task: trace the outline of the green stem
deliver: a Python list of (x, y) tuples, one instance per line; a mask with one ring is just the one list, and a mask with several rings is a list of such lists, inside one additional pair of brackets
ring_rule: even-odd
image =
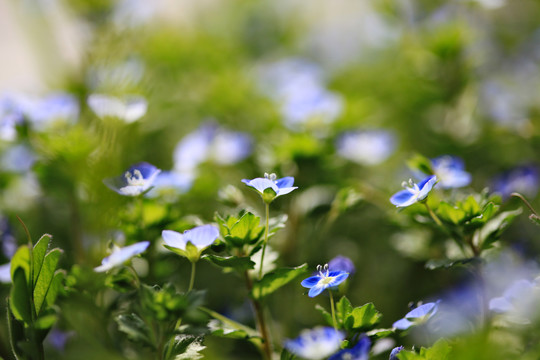
[(515, 192), (510, 195), (513, 197), (517, 197), (523, 201), (524, 203), (534, 215), (538, 216), (538, 215), (535, 210), (530, 203), (526, 200), (524, 196), (519, 193)]
[[(265, 360), (272, 360), (272, 351), (269, 333), (267, 327), (265, 319), (261, 302), (255, 299), (251, 299), (255, 312), (258, 327), (262, 340), (262, 355)], [(251, 292), (253, 287), (252, 282), (247, 271), (245, 273), (246, 286), (249, 294)]]
[(335, 314), (335, 307), (334, 303), (333, 294), (331, 290), (330, 289), (328, 290), (330, 298), (331, 311), (333, 323), (334, 328), (337, 332), (337, 322)]
[(428, 212), (432, 218), (437, 224), (439, 226), (444, 228), (444, 226), (442, 222), (438, 217), (433, 211), (429, 205), (428, 204), (426, 200), (424, 203), (424, 204)]
[(191, 264), (191, 274), (190, 281), (188, 289), (188, 292), (192, 290), (194, 285), (195, 275), (196, 268), (196, 264), (197, 263), (193, 262)]
[(264, 259), (266, 248), (268, 241), (269, 221), (269, 203), (265, 203), (265, 207), (266, 221), (265, 228), (264, 241), (261, 258), (260, 263), (259, 275), (259, 279), (261, 279), (263, 274), (263, 267)]
[[(453, 239), (464, 255), (464, 256), (468, 256), (465, 250), (463, 243), (464, 239), (461, 235), (459, 240), (455, 235), (444, 225), (440, 219), (434, 212), (428, 204), (426, 200), (423, 203), (431, 217), (440, 228), (448, 235)], [(473, 247), (473, 252), (476, 254)]]

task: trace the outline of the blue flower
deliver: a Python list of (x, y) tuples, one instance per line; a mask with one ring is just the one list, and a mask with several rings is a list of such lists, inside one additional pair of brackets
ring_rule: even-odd
[(331, 271), (341, 271), (346, 272), (350, 274), (354, 274), (355, 272), (355, 268), (354, 264), (350, 258), (343, 256), (339, 255), (330, 260), (328, 264), (328, 269)]
[(534, 283), (525, 279), (521, 279), (514, 282), (505, 290), (503, 296), (491, 299), (489, 303), (489, 309), (497, 313), (505, 313), (517, 310), (517, 306), (521, 305), (529, 300), (533, 297), (533, 293), (536, 288)]
[(398, 346), (400, 347), (396, 347), (391, 351), (390, 355), (389, 360), (398, 360), (397, 355), (405, 348), (402, 346)]
[(178, 172), (176, 171), (166, 171), (158, 174), (153, 184), (153, 188), (149, 191), (148, 196), (151, 197), (156, 197), (161, 196), (170, 197), (171, 199), (175, 199), (175, 195), (187, 192), (191, 187), (193, 183), (194, 178), (192, 175)]
[(221, 130), (218, 131), (213, 140), (211, 146), (211, 157), (217, 164), (224, 165), (232, 165), (244, 159), (251, 154), (252, 148), (252, 139), (247, 133)]
[(406, 207), (411, 205), (426, 198), (433, 187), (437, 181), (437, 177), (434, 175), (424, 178), (420, 183), (416, 184), (411, 180), (407, 183), (403, 182), (402, 186), (406, 189), (401, 191), (400, 191), (395, 194), (390, 198), (390, 202), (398, 207)]
[(337, 151), (339, 155), (347, 159), (362, 165), (373, 166), (381, 163), (387, 159), (394, 151), (396, 144), (395, 136), (390, 132), (383, 130), (368, 130), (360, 131), (347, 132), (341, 135), (336, 142)]
[(87, 102), (92, 111), (99, 117), (103, 119), (108, 117), (112, 117), (120, 119), (127, 123), (131, 123), (139, 119), (147, 113), (147, 102), (143, 97), (132, 95), (121, 98), (100, 94), (93, 94), (88, 97)]
[(11, 283), (11, 263), (7, 263), (7, 264), (0, 265), (0, 283)]
[(496, 177), (493, 184), (494, 192), (500, 193), (503, 198), (508, 198), (512, 192), (517, 192), (527, 196), (533, 197), (537, 194), (539, 182), (540, 181), (538, 168), (534, 166), (523, 166), (517, 167)]
[(269, 174), (265, 173), (264, 178), (256, 178), (251, 180), (247, 179), (242, 179), (242, 182), (256, 190), (261, 196), (266, 203), (269, 203), (279, 196), (287, 194), (298, 188), (293, 186), (294, 182), (294, 177), (286, 177), (278, 179), (275, 174)]
[(110, 255), (102, 260), (102, 264), (94, 269), (94, 271), (99, 272), (104, 272), (122, 264), (126, 261), (139, 254), (145, 251), (151, 242), (145, 241), (142, 242), (139, 242), (132, 245), (121, 248), (115, 247)]
[(438, 310), (439, 301), (424, 304), (417, 307), (406, 314), (405, 317), (393, 323), (393, 327), (400, 330), (406, 330), (412, 326), (421, 324), (427, 322)]
[(219, 235), (219, 231), (217, 227), (212, 225), (202, 225), (186, 231), (182, 234), (171, 230), (166, 230), (162, 231), (162, 236), (164, 240), (166, 248), (178, 254), (187, 258), (192, 262), (198, 261), (202, 252), (212, 244), (213, 244)]
[(290, 94), (286, 101), (281, 105), (281, 112), (287, 127), (294, 129), (301, 125), (305, 124), (313, 120), (316, 123), (329, 124), (339, 117), (343, 109), (343, 100), (341, 96), (333, 92), (331, 92), (323, 88), (316, 87), (307, 91), (302, 89), (297, 92)]
[(119, 176), (111, 178), (104, 179), (104, 182), (109, 188), (122, 195), (131, 196), (137, 196), (148, 190), (152, 185), (161, 170), (150, 164), (145, 162), (141, 162), (132, 166), (125, 172), (123, 176)]
[(444, 188), (457, 188), (469, 185), (471, 181), (471, 175), (465, 171), (462, 159), (454, 156), (444, 155), (433, 159), (431, 159), (431, 163), (433, 171), (439, 181), (440, 185)]
[(304, 359), (313, 360), (320, 360), (329, 356), (339, 350), (341, 343), (346, 336), (341, 332), (329, 327), (318, 327), (310, 330), (303, 330), (297, 338), (292, 340), (286, 340), (284, 343), (284, 347), (293, 354)]
[(56, 121), (62, 121), (70, 123), (75, 123), (79, 115), (79, 104), (75, 97), (71, 95), (63, 93), (58, 93), (54, 94), (51, 94), (45, 97), (36, 99), (31, 99), (24, 107), (24, 111), (26, 115), (32, 123), (34, 127), (39, 130), (44, 130), (50, 124)]
[(371, 343), (369, 337), (363, 336), (353, 348), (349, 349), (345, 349), (334, 355), (329, 358), (329, 360), (368, 360)]
[(22, 144), (18, 144), (7, 149), (5, 151), (0, 159), (0, 165), (3, 170), (19, 173), (24, 173), (30, 170), (34, 164), (36, 160), (36, 156), (34, 152), (27, 146)]
[(301, 284), (304, 287), (310, 289), (308, 293), (309, 297), (314, 297), (318, 295), (323, 291), (328, 288), (336, 287), (341, 283), (346, 280), (349, 275), (349, 273), (342, 271), (330, 271), (327, 263), (324, 268), (320, 265), (318, 265), (317, 270), (319, 271), (319, 275), (312, 276), (302, 281)]

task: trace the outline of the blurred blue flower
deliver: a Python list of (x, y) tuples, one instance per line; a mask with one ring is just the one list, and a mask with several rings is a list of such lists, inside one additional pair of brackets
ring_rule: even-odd
[[(265, 202), (269, 203), (279, 196), (287, 194), (298, 188), (293, 186), (294, 182), (294, 177), (286, 177), (278, 179), (274, 173), (271, 174), (265, 173), (264, 178), (256, 178), (251, 180), (247, 179), (242, 179), (241, 181), (248, 186), (252, 188), (259, 193)], [(272, 192), (265, 191), (270, 188)]]
[(520, 280), (514, 281), (504, 292), (502, 297), (496, 297), (491, 299), (489, 303), (489, 309), (497, 313), (505, 313), (516, 310), (516, 306), (522, 304), (533, 296), (533, 292), (537, 288), (533, 282), (523, 279)]
[(12, 141), (16, 139), (17, 133), (16, 126), (22, 123), (24, 117), (22, 109), (15, 99), (13, 95), (4, 94), (0, 98), (0, 139), (6, 141)]
[(368, 336), (363, 336), (352, 349), (345, 349), (330, 357), (329, 360), (369, 360), (369, 353), (371, 345), (371, 342)]
[(104, 272), (122, 264), (133, 257), (144, 252), (151, 243), (147, 241), (143, 241), (122, 248), (118, 247), (114, 247), (111, 254), (102, 260), (102, 264), (94, 269), (94, 271), (99, 272)]
[(71, 332), (63, 331), (57, 328), (53, 328), (50, 332), (47, 337), (47, 342), (50, 343), (53, 348), (62, 353), (65, 349), (66, 344), (70, 337), (74, 336), (74, 332)]
[(48, 95), (42, 98), (32, 99), (24, 110), (26, 115), (34, 127), (39, 130), (44, 130), (48, 126), (55, 121), (64, 121), (70, 123), (74, 123), (78, 119), (79, 113), (79, 104), (75, 97), (71, 95), (63, 93), (57, 93)]
[(346, 336), (341, 332), (329, 327), (318, 327), (308, 330), (303, 330), (296, 339), (288, 340), (284, 341), (284, 347), (293, 354), (304, 359), (313, 360), (320, 360), (329, 356), (339, 350), (341, 343)]
[(145, 162), (141, 162), (132, 166), (121, 176), (104, 179), (104, 182), (109, 188), (122, 195), (131, 196), (137, 196), (148, 190), (152, 185), (161, 170), (150, 164)]
[(397, 355), (405, 348), (402, 346), (398, 346), (400, 347), (395, 347), (391, 352), (389, 358), (389, 360), (398, 360)]
[(220, 129), (216, 134), (211, 144), (211, 157), (217, 164), (224, 165), (232, 165), (244, 159), (250, 155), (252, 151), (252, 139), (248, 134), (240, 132), (226, 131)]
[(87, 102), (89, 106), (96, 115), (102, 119), (111, 117), (120, 119), (127, 123), (131, 123), (136, 121), (146, 114), (148, 105), (146, 100), (142, 96), (130, 95), (122, 98), (101, 94), (93, 94), (88, 97)]
[(15, 253), (17, 249), (17, 240), (13, 234), (12, 230), (7, 217), (0, 215), (0, 242), (2, 247), (2, 251), (6, 258), (12, 258)]
[(2, 155), (0, 159), (0, 165), (3, 170), (13, 172), (20, 173), (24, 173), (30, 170), (34, 164), (36, 160), (36, 155), (27, 145), (19, 144), (8, 148)]
[(351, 275), (355, 273), (355, 267), (353, 262), (350, 258), (343, 256), (340, 255), (335, 257), (329, 261), (328, 266), (329, 271), (342, 271), (351, 274)]
[(539, 172), (537, 167), (528, 165), (524, 165), (510, 170), (494, 178), (493, 187), (494, 192), (500, 193), (503, 198), (508, 198), (512, 192), (517, 192), (526, 196), (535, 197), (538, 191), (539, 181)]
[(330, 271), (327, 263), (324, 267), (318, 265), (317, 269), (320, 274), (304, 279), (301, 283), (302, 286), (310, 289), (308, 293), (308, 297), (314, 297), (322, 293), (325, 289), (335, 287), (347, 279), (349, 273), (340, 270), (336, 271)]
[(176, 195), (187, 192), (191, 187), (193, 183), (194, 178), (191, 174), (186, 174), (175, 171), (167, 171), (163, 172), (160, 172), (154, 181), (152, 189), (148, 193), (148, 197), (156, 197), (161, 196)]
[(286, 126), (290, 128), (295, 129), (302, 125), (310, 122), (317, 123), (327, 124), (331, 123), (340, 116), (343, 110), (343, 100), (341, 96), (325, 89), (316, 87), (307, 92), (305, 88), (295, 93), (291, 93), (281, 106), (281, 112)]
[(90, 67), (87, 77), (87, 82), (92, 89), (109, 89), (128, 88), (133, 87), (141, 81), (144, 73), (144, 64), (139, 57), (130, 57), (125, 61), (114, 64), (107, 62), (103, 64), (97, 64)]
[(379, 164), (386, 160), (395, 150), (396, 142), (395, 137), (391, 132), (383, 130), (360, 130), (343, 133), (336, 141), (336, 146), (338, 154), (343, 157), (358, 164), (370, 166)]
[(444, 155), (430, 160), (431, 162), (434, 173), (439, 181), (440, 186), (444, 188), (457, 188), (469, 185), (471, 181), (471, 175), (465, 171), (463, 160), (456, 156)]
[(217, 227), (212, 225), (202, 225), (186, 231), (182, 234), (171, 230), (162, 230), (162, 236), (166, 245), (175, 248), (182, 250), (186, 250), (188, 242), (192, 244), (201, 252), (215, 242), (215, 241), (219, 235), (219, 231)]
[(11, 283), (11, 272), (10, 274), (11, 263), (7, 263), (7, 264), (0, 265), (0, 283)]
[(392, 327), (401, 330), (406, 330), (412, 326), (421, 324), (427, 322), (438, 310), (439, 301), (424, 304), (417, 307), (406, 314), (405, 317), (393, 323)]
[(427, 177), (417, 184), (410, 179), (408, 183), (403, 181), (402, 186), (406, 189), (396, 193), (390, 198), (390, 202), (394, 205), (398, 207), (406, 207), (411, 205), (426, 198), (433, 187), (437, 181), (437, 177), (434, 175)]

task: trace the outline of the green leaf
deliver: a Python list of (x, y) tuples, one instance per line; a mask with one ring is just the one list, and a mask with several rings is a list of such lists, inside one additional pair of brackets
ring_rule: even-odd
[(247, 340), (253, 337), (260, 338), (258, 334), (255, 330), (248, 331), (232, 326), (228, 323), (223, 322), (217, 319), (211, 319), (207, 325), (210, 330), (212, 335), (226, 338), (241, 339), (245, 339)]
[(138, 285), (138, 280), (135, 274), (126, 267), (121, 267), (114, 269), (114, 271), (108, 274), (105, 279), (105, 286), (106, 286), (115, 290), (122, 293), (126, 293), (137, 289)]
[(133, 314), (123, 314), (116, 317), (116, 321), (118, 325), (120, 331), (127, 335), (128, 339), (134, 342), (149, 346), (154, 348), (154, 345), (151, 340), (150, 330), (145, 322), (136, 314), (132, 313)]
[(32, 313), (30, 292), (28, 288), (28, 284), (25, 271), (22, 267), (17, 267), (12, 278), (12, 284), (10, 296), (10, 304), (11, 310), (15, 318), (28, 324), (32, 323)]
[(57, 315), (53, 312), (50, 313), (39, 317), (38, 318), (34, 324), (35, 328), (37, 329), (46, 330), (52, 328), (57, 319)]
[(35, 287), (35, 285), (42, 267), (43, 262), (48, 248), (51, 240), (52, 236), (48, 234), (44, 234), (33, 247), (33, 255), (32, 253), (33, 261), (33, 283)]
[(197, 360), (203, 358), (203, 355), (199, 353), (206, 348), (202, 343), (202, 337), (198, 337), (190, 335), (180, 334), (182, 335), (177, 335), (168, 342), (165, 346), (164, 353), (169, 355), (165, 360)]
[(365, 330), (370, 329), (374, 326), (379, 322), (382, 315), (377, 311), (373, 303), (368, 303), (360, 307), (354, 308), (349, 316), (346, 321), (347, 330)]
[(184, 250), (174, 247), (166, 245), (163, 245), (164, 247), (173, 252), (183, 257), (185, 257), (191, 262), (196, 262), (199, 260), (201, 253), (204, 249), (203, 250), (199, 250), (196, 246), (191, 243), (191, 241), (188, 241), (186, 245), (186, 249)]
[(407, 161), (407, 166), (414, 171), (419, 171), (427, 175), (431, 175), (434, 174), (430, 160), (424, 156), (419, 154), (417, 154)]
[(473, 241), (477, 244), (479, 244), (482, 249), (486, 249), (490, 247), (492, 243), (498, 240), (502, 232), (513, 220), (516, 217), (522, 213), (522, 208), (515, 209), (517, 210), (506, 211), (499, 214), (486, 223), (483, 227), (479, 229), (475, 232)]
[(229, 233), (225, 236), (225, 240), (231, 243), (231, 245), (238, 247), (242, 247), (246, 244), (252, 244), (258, 241), (262, 235), (264, 231), (264, 227), (260, 226), (260, 218), (249, 212), (246, 212), (236, 223), (229, 228)]
[(434, 270), (443, 268), (447, 269), (456, 266), (466, 265), (472, 263), (478, 263), (482, 261), (475, 257), (474, 258), (460, 259), (456, 260), (446, 259), (431, 259), (426, 262), (425, 268), (429, 270)]
[(477, 201), (473, 195), (469, 195), (465, 200), (459, 203), (459, 207), (469, 216), (477, 215), (477, 214), (481, 213), (481, 209), (480, 205)]
[(456, 225), (460, 223), (465, 219), (466, 215), (465, 211), (459, 208), (442, 201), (439, 205), (437, 209), (437, 213), (441, 219), (447, 222), (450, 222)]
[(16, 359), (23, 356), (21, 351), (18, 346), (18, 344), (24, 342), (26, 339), (24, 332), (24, 323), (16, 319), (13, 314), (10, 310), (11, 308), (10, 300), (8, 297), (7, 302), (7, 314), (9, 333), (9, 337), (11, 348), (14, 353)]
[(315, 307), (322, 315), (325, 321), (331, 326), (333, 326), (333, 321), (332, 316), (325, 308), (318, 304), (316, 304)]
[(281, 268), (266, 274), (264, 276), (259, 282), (255, 282), (251, 293), (252, 297), (258, 300), (263, 298), (295, 279), (297, 277), (306, 273), (307, 271), (307, 263), (297, 267), (291, 268)]
[(383, 328), (379, 329), (374, 329), (365, 333), (373, 340), (387, 337), (395, 333), (394, 329), (390, 328)]
[(353, 310), (353, 307), (350, 301), (344, 296), (337, 302), (336, 307), (336, 316), (338, 324), (344, 325), (347, 320), (347, 319), (351, 314)]
[(451, 353), (452, 349), (449, 344), (447, 340), (443, 339), (439, 339), (432, 347), (428, 348), (422, 347), (418, 353), (411, 351), (402, 350), (398, 355), (398, 359), (403, 360), (449, 360)]
[(34, 289), (34, 304), (37, 316), (39, 314), (54, 276), (57, 265), (60, 257), (63, 251), (57, 248), (52, 250), (45, 256), (42, 267), (37, 279)]
[(57, 270), (55, 273), (50, 285), (49, 289), (47, 293), (45, 301), (47, 306), (52, 306), (55, 302), (58, 295), (63, 288), (63, 282), (66, 276), (66, 272), (63, 270)]
[(29, 280), (30, 272), (30, 251), (28, 245), (21, 245), (18, 249), (12, 258), (11, 262), (11, 266), (10, 270), (12, 279), (14, 278), (14, 274), (17, 268), (21, 268), (23, 271), (27, 280)]
[(237, 271), (243, 271), (250, 270), (254, 268), (255, 264), (249, 257), (239, 257), (235, 256), (223, 257), (207, 254), (202, 256), (202, 258), (213, 263), (218, 266), (228, 268), (232, 268)]

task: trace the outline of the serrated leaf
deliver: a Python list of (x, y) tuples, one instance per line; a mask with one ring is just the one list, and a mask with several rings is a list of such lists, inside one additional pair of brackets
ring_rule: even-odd
[(33, 251), (32, 255), (33, 259), (33, 284), (35, 285), (42, 267), (43, 262), (48, 248), (52, 237), (48, 234), (44, 234), (33, 247)]
[[(346, 321), (346, 325), (350, 326), (349, 330), (365, 330), (370, 329), (374, 326), (379, 322), (382, 315), (377, 311), (373, 303), (368, 303), (360, 307), (354, 308), (349, 316)], [(353, 319), (352, 322), (348, 319)]]
[(456, 225), (460, 223), (465, 219), (466, 215), (465, 211), (449, 204), (445, 202), (440, 202), (440, 203), (437, 209), (437, 213), (441, 219), (447, 222), (450, 222)]
[(30, 275), (30, 251), (28, 245), (21, 245), (17, 250), (11, 260), (11, 266), (10, 270), (12, 279), (14, 278), (14, 274), (17, 268), (21, 268), (25, 274), (26, 279), (28, 280)]
[(123, 332), (127, 336), (129, 340), (149, 346), (154, 347), (153, 343), (152, 343), (150, 334), (150, 330), (145, 322), (136, 314), (132, 313), (133, 314), (124, 314), (117, 316), (115, 320), (117, 322), (119, 331)]
[(266, 274), (264, 276), (260, 281), (254, 283), (253, 288), (251, 292), (252, 297), (258, 300), (263, 298), (272, 293), (281, 287), (293, 280), (297, 277), (306, 273), (307, 271), (307, 263), (297, 267), (291, 268), (281, 268)]
[(29, 325), (32, 321), (32, 313), (30, 292), (28, 288), (28, 284), (25, 272), (22, 267), (17, 267), (12, 278), (12, 285), (10, 295), (10, 305), (11, 311), (16, 319), (24, 322)]
[(340, 324), (344, 324), (349, 316), (352, 312), (354, 308), (353, 307), (350, 301), (344, 296), (337, 302), (336, 307), (336, 312), (337, 322)]
[(164, 353), (169, 355), (166, 360), (197, 360), (203, 358), (203, 355), (199, 353), (206, 348), (202, 343), (202, 337), (198, 337), (190, 335), (180, 334), (182, 335), (177, 335), (168, 342), (165, 346)]
[(219, 266), (227, 268), (232, 268), (237, 271), (243, 271), (250, 270), (254, 268), (255, 264), (249, 257), (239, 257), (235, 256), (223, 257), (207, 254), (202, 256), (202, 258)]
[(49, 288), (53, 279), (58, 262), (63, 250), (58, 249), (53, 249), (45, 256), (41, 270), (38, 276), (34, 289), (34, 303), (36, 314), (39, 315), (47, 294)]

